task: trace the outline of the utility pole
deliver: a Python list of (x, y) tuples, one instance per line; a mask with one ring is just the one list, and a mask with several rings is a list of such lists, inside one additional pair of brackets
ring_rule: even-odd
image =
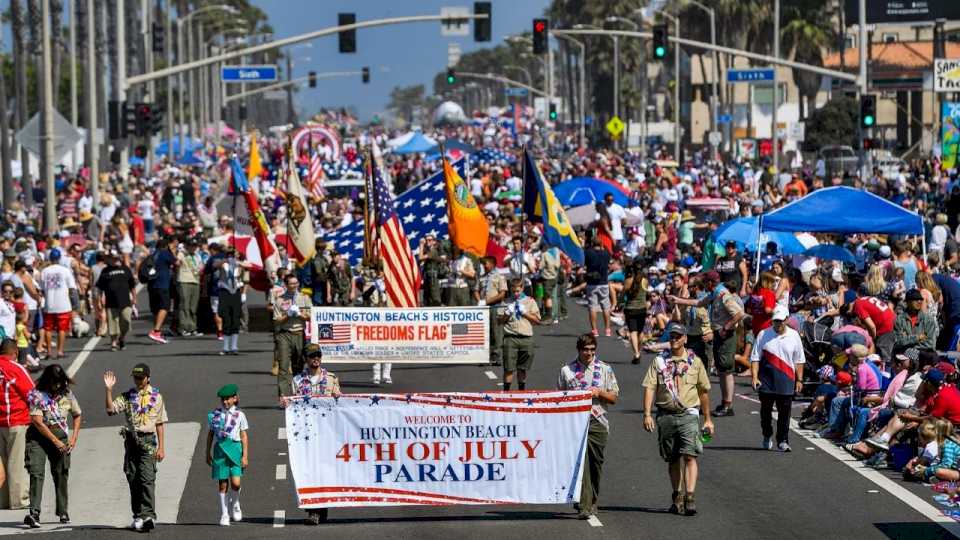
[(94, 4), (95, 0), (86, 0), (87, 4), (86, 14), (87, 44), (86, 42), (87, 61), (85, 95), (87, 106), (87, 135), (86, 158), (90, 174), (91, 196), (95, 205), (99, 205), (99, 150), (96, 140), (98, 110), (97, 105), (97, 89), (96, 78), (98, 74), (96, 67), (96, 54), (95, 37), (96, 31), (94, 15), (96, 9)]
[[(859, 74), (858, 103), (860, 97), (866, 94), (868, 90), (867, 71), (867, 48), (868, 44), (867, 40), (866, 17), (866, 0), (859, 0), (859, 18), (858, 25), (859, 41), (858, 45), (859, 59)], [(859, 152), (860, 160), (860, 178), (862, 182), (866, 182), (866, 162), (863, 141), (869, 134), (863, 131), (862, 122), (858, 121), (858, 125), (860, 125), (860, 148)]]
[[(202, 140), (205, 136), (207, 124), (207, 90), (206, 86), (209, 67), (205, 66), (198, 70), (198, 82), (197, 86), (198, 98), (198, 114), (199, 118), (198, 135)], [(197, 55), (196, 59), (201, 59), (207, 57), (203, 24), (198, 24), (197, 37)]]
[[(75, 128), (78, 124), (77, 66), (76, 57), (76, 3), (84, 0), (68, 0), (69, 21), (68, 25), (70, 85), (70, 119), (71, 123)], [(72, 162), (71, 170), (75, 173), (78, 173), (78, 159), (77, 144), (71, 150)]]
[[(125, 102), (127, 98), (127, 92), (125, 83), (126, 75), (125, 0), (115, 0), (116, 22), (117, 66), (116, 73), (114, 74), (117, 91), (117, 99), (121, 104)], [(125, 177), (129, 170), (129, 151), (127, 143), (127, 138), (124, 137), (119, 140), (114, 142), (114, 149), (120, 151), (120, 159), (119, 170), (121, 175)]]
[[(184, 97), (185, 88), (184, 83), (184, 73), (177, 73), (178, 116), (177, 114), (179, 146), (180, 152), (183, 155), (185, 142), (184, 131), (189, 125), (185, 118)], [(177, 24), (177, 64), (183, 64), (185, 60), (184, 55), (185, 40), (183, 34), (183, 25), (182, 20), (178, 17)]]
[[(614, 116), (619, 118), (619, 110), (620, 96), (619, 85), (620, 71), (619, 48), (619, 36), (613, 36), (614, 52), (613, 63), (614, 61), (614, 77), (613, 102)], [(620, 139), (618, 138), (614, 140), (614, 148), (620, 148)]]
[[(772, 137), (773, 167), (776, 175), (780, 174), (779, 161), (779, 140), (778, 125), (779, 85), (777, 73), (778, 66), (773, 65), (773, 94), (772, 117)], [(780, 55), (780, 0), (774, 0), (774, 17), (773, 56), (778, 59)]]
[[(189, 130), (189, 135), (194, 138), (201, 139), (197, 134), (196, 120), (197, 94), (197, 88), (195, 70), (190, 70), (186, 72), (187, 78), (187, 87), (189, 94), (188, 120)], [(194, 36), (192, 19), (188, 18), (186, 32), (186, 61), (191, 62), (195, 59), (194, 54)], [(183, 72), (179, 73), (182, 77)], [(184, 15), (177, 13), (182, 17)], [(183, 91), (181, 86), (181, 92)]]
[(41, 73), (43, 104), (40, 136), (41, 142), (41, 162), (43, 166), (41, 173), (43, 177), (45, 188), (45, 228), (48, 233), (53, 233), (59, 230), (56, 207), (53, 155), (53, 119), (54, 107), (51, 75), (52, 63), (51, 17), (49, 0), (41, 0), (42, 32), (42, 48)]
[[(679, 164), (681, 163), (680, 150), (681, 146), (680, 137), (680, 126), (679, 122), (680, 118), (680, 105), (679, 94), (680, 84), (679, 80), (680, 70), (680, 47), (679, 43), (675, 43), (674, 48), (674, 86), (673, 90), (674, 106), (673, 110), (674, 152), (674, 160)], [(672, 16), (675, 29), (675, 36), (679, 37), (680, 30), (679, 21), (679, 16)]]
[[(175, 161), (173, 150), (174, 123), (175, 119), (173, 104), (173, 84), (174, 77), (171, 75), (166, 78), (165, 123), (165, 132), (167, 144), (167, 156), (171, 162)], [(162, 55), (165, 64), (169, 66), (173, 57), (172, 50), (173, 45), (172, 32), (172, 0), (165, 0), (163, 7), (164, 25), (163, 29), (164, 37), (164, 49)]]
[[(140, 0), (141, 22), (141, 35), (145, 60), (144, 65), (145, 72), (152, 72), (154, 68), (154, 54), (151, 39), (152, 19), (153, 19), (149, 0)], [(152, 168), (155, 160), (153, 138), (152, 132), (148, 129), (145, 138), (147, 149), (147, 155), (145, 163), (145, 171), (149, 172)], [(152, 80), (147, 83), (147, 87), (144, 101), (152, 104), (156, 96), (155, 89), (155, 82)]]
[[(296, 126), (297, 121), (294, 109), (293, 98), (293, 88), (291, 84), (287, 91), (288, 122)], [(286, 73), (288, 82), (292, 81), (292, 54), (289, 50), (286, 55)]]

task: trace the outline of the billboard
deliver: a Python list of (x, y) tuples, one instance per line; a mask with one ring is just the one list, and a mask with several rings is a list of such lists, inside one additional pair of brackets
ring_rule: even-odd
[(934, 65), (934, 92), (960, 92), (960, 59), (936, 59)]
[[(866, 18), (867, 24), (896, 24), (925, 22), (932, 23), (940, 17), (949, 20), (960, 20), (960, 3), (956, 0), (866, 0)], [(847, 27), (856, 24), (859, 20), (859, 0), (845, 0), (845, 20)]]

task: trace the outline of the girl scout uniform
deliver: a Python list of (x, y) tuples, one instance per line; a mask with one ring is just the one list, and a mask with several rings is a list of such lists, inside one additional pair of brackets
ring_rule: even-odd
[(212, 478), (216, 480), (227, 480), (231, 477), (242, 477), (243, 471), (241, 464), (242, 458), (241, 432), (249, 429), (246, 416), (238, 407), (234, 406), (227, 410), (220, 407), (208, 413), (208, 424), (211, 431), (214, 435), (214, 444), (212, 464)]

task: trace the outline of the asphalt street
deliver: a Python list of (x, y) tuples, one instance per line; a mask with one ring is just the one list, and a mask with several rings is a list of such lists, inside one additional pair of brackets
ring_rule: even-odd
[[(299, 538), (306, 534), (319, 537), (362, 538), (389, 536), (396, 538), (581, 538), (588, 535), (610, 538), (899, 538), (908, 539), (949, 538), (960, 530), (955, 521), (942, 515), (928, 487), (906, 484), (892, 473), (880, 473), (851, 462), (830, 444), (791, 433), (792, 454), (760, 450), (759, 407), (746, 379), (738, 379), (735, 417), (716, 419), (717, 434), (703, 455), (697, 497), (700, 515), (682, 518), (667, 513), (670, 492), (665, 465), (657, 455), (655, 435), (642, 431), (642, 378), (650, 358), (635, 367), (624, 344), (618, 338), (600, 338), (600, 356), (615, 368), (621, 390), (620, 402), (611, 409), (612, 429), (606, 455), (597, 521), (578, 521), (571, 506), (478, 506), (333, 509), (327, 524), (311, 528), (303, 524), (305, 513), (297, 508), (282, 430), (284, 420), (275, 398), (275, 379), (269, 374), (273, 341), (267, 333), (242, 334), (240, 357), (218, 356), (220, 342), (210, 336), (176, 339), (165, 345), (149, 343), (147, 321), (140, 320), (125, 352), (110, 352), (102, 339), (76, 372), (76, 393), (84, 409), (84, 427), (90, 440), (81, 433), (80, 445), (121, 446), (115, 432), (118, 421), (104, 412), (102, 373), (109, 368), (121, 377), (118, 389), (126, 388), (131, 367), (142, 360), (151, 364), (154, 384), (164, 393), (171, 425), (184, 427), (170, 431), (185, 439), (166, 443), (179, 449), (160, 467), (158, 481), (166, 494), (160, 502), (161, 525), (150, 536), (171, 539), (220, 538)], [(218, 511), (215, 487), (204, 459), (205, 429), (189, 429), (196, 424), (203, 426), (207, 412), (219, 403), (214, 392), (227, 381), (239, 384), (241, 405), (250, 420), (251, 462), (243, 482), (244, 522), (227, 528), (217, 527)], [(107, 485), (122, 486), (123, 476), (119, 467), (90, 459), (83, 485), (76, 485), (81, 471), (72, 471), (72, 505), (99, 508), (102, 515), (77, 519), (69, 528), (47, 523), (32, 535), (50, 532), (49, 538), (119, 538), (137, 534), (117, 527), (114, 523), (130, 521), (125, 498), (105, 495)], [(393, 383), (385, 392), (496, 390), (500, 374), (492, 367), (418, 365), (394, 367)], [(587, 327), (585, 309), (575, 305), (571, 318), (559, 325), (538, 328), (536, 360), (527, 388), (553, 388), (561, 365), (573, 358), (576, 336)], [(372, 391), (369, 367), (364, 365), (330, 365), (340, 377), (344, 393)], [(0, 535), (27, 531), (8, 512), (0, 518)], [(66, 365), (75, 360), (85, 341), (70, 340)], [(710, 395), (716, 401), (719, 391), (716, 385)]]

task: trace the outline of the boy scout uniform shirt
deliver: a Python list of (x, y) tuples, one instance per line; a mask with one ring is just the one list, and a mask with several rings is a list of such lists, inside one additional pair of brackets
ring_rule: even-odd
[[(585, 369), (580, 363), (578, 358), (561, 368), (557, 386), (559, 390), (590, 390), (593, 380), (593, 375), (595, 364), (599, 365), (600, 373), (600, 379), (598, 387), (601, 391), (610, 392), (619, 395), (619, 387), (612, 367), (602, 361), (595, 359)], [(592, 402), (591, 415), (609, 431), (609, 422), (607, 415), (608, 403), (594, 396)], [(582, 388), (576, 376), (578, 368), (582, 374), (583, 380), (588, 386)]]
[[(156, 402), (146, 413), (138, 414), (135, 407), (148, 407), (153, 389), (152, 385), (148, 385), (145, 389), (139, 392), (134, 388), (116, 397), (112, 402), (115, 414), (123, 414), (126, 429), (140, 433), (155, 433), (157, 424), (166, 424), (168, 420), (163, 397), (158, 392)], [(128, 398), (131, 392), (137, 393), (135, 403), (131, 403)]]
[[(671, 394), (664, 384), (663, 375), (656, 370), (656, 361), (652, 361), (642, 382), (644, 388), (655, 390), (655, 406), (659, 409), (678, 413), (693, 408), (698, 408), (700, 403), (700, 393), (709, 391), (710, 383), (707, 372), (700, 358), (694, 355), (692, 363), (685, 374), (680, 378), (677, 390), (679, 398), (679, 403), (675, 402)], [(678, 363), (687, 362), (687, 357), (671, 357), (666, 361)]]
[[(490, 298), (508, 290), (506, 279), (500, 272), (493, 270), (485, 277), (484, 284), (484, 291), (483, 298), (486, 303)], [(495, 303), (498, 304), (503, 301)]]
[(726, 323), (732, 320), (735, 316), (744, 311), (743, 306), (738, 296), (729, 292), (725, 287), (721, 290), (715, 291), (711, 301), (709, 314), (712, 327), (714, 331), (720, 330)]
[[(511, 301), (503, 305), (502, 309), (504, 313), (510, 316), (504, 327), (504, 334), (525, 337), (533, 337), (533, 324), (524, 316), (517, 317), (515, 310), (514, 301)], [(521, 298), (520, 303), (525, 309), (526, 314), (533, 314), (539, 317), (540, 313), (536, 301), (532, 298), (525, 296)]]
[[(56, 408), (59, 413), (59, 420), (68, 426), (67, 420), (73, 418), (81, 416), (82, 411), (76, 398), (72, 391), (68, 392), (55, 398)], [(58, 427), (63, 427), (58, 421), (53, 412), (46, 409), (38, 402), (31, 402), (30, 411), (30, 416), (42, 416), (43, 421), (49, 428)], [(45, 394), (38, 392), (46, 397), (52, 397)], [(69, 434), (69, 428), (63, 431)]]
[[(318, 375), (311, 376), (309, 371), (305, 370), (293, 377), (293, 389), (298, 395), (329, 396), (340, 393), (340, 389), (339, 380), (337, 376), (325, 370)], [(310, 394), (301, 394), (301, 386), (306, 378), (310, 380)], [(321, 385), (320, 382), (323, 378), (325, 373), (327, 380), (325, 385)]]
[(689, 306), (685, 316), (685, 323), (686, 331), (688, 336), (702, 336), (712, 332), (709, 315), (706, 308), (695, 306)]
[(199, 284), (200, 272), (202, 265), (201, 259), (198, 253), (191, 255), (185, 252), (178, 255), (179, 260), (178, 283), (192, 283)]
[(304, 294), (298, 292), (291, 298), (284, 289), (284, 292), (275, 296), (273, 300), (273, 320), (277, 321), (286, 315), (286, 319), (276, 323), (276, 330), (288, 332), (302, 332), (304, 329), (304, 322), (302, 316), (292, 317), (288, 315), (289, 309), (295, 305), (301, 313), (305, 310), (309, 311), (312, 306), (311, 300)]
[(548, 280), (558, 278), (559, 271), (561, 264), (559, 253), (555, 247), (541, 253), (540, 278)]

